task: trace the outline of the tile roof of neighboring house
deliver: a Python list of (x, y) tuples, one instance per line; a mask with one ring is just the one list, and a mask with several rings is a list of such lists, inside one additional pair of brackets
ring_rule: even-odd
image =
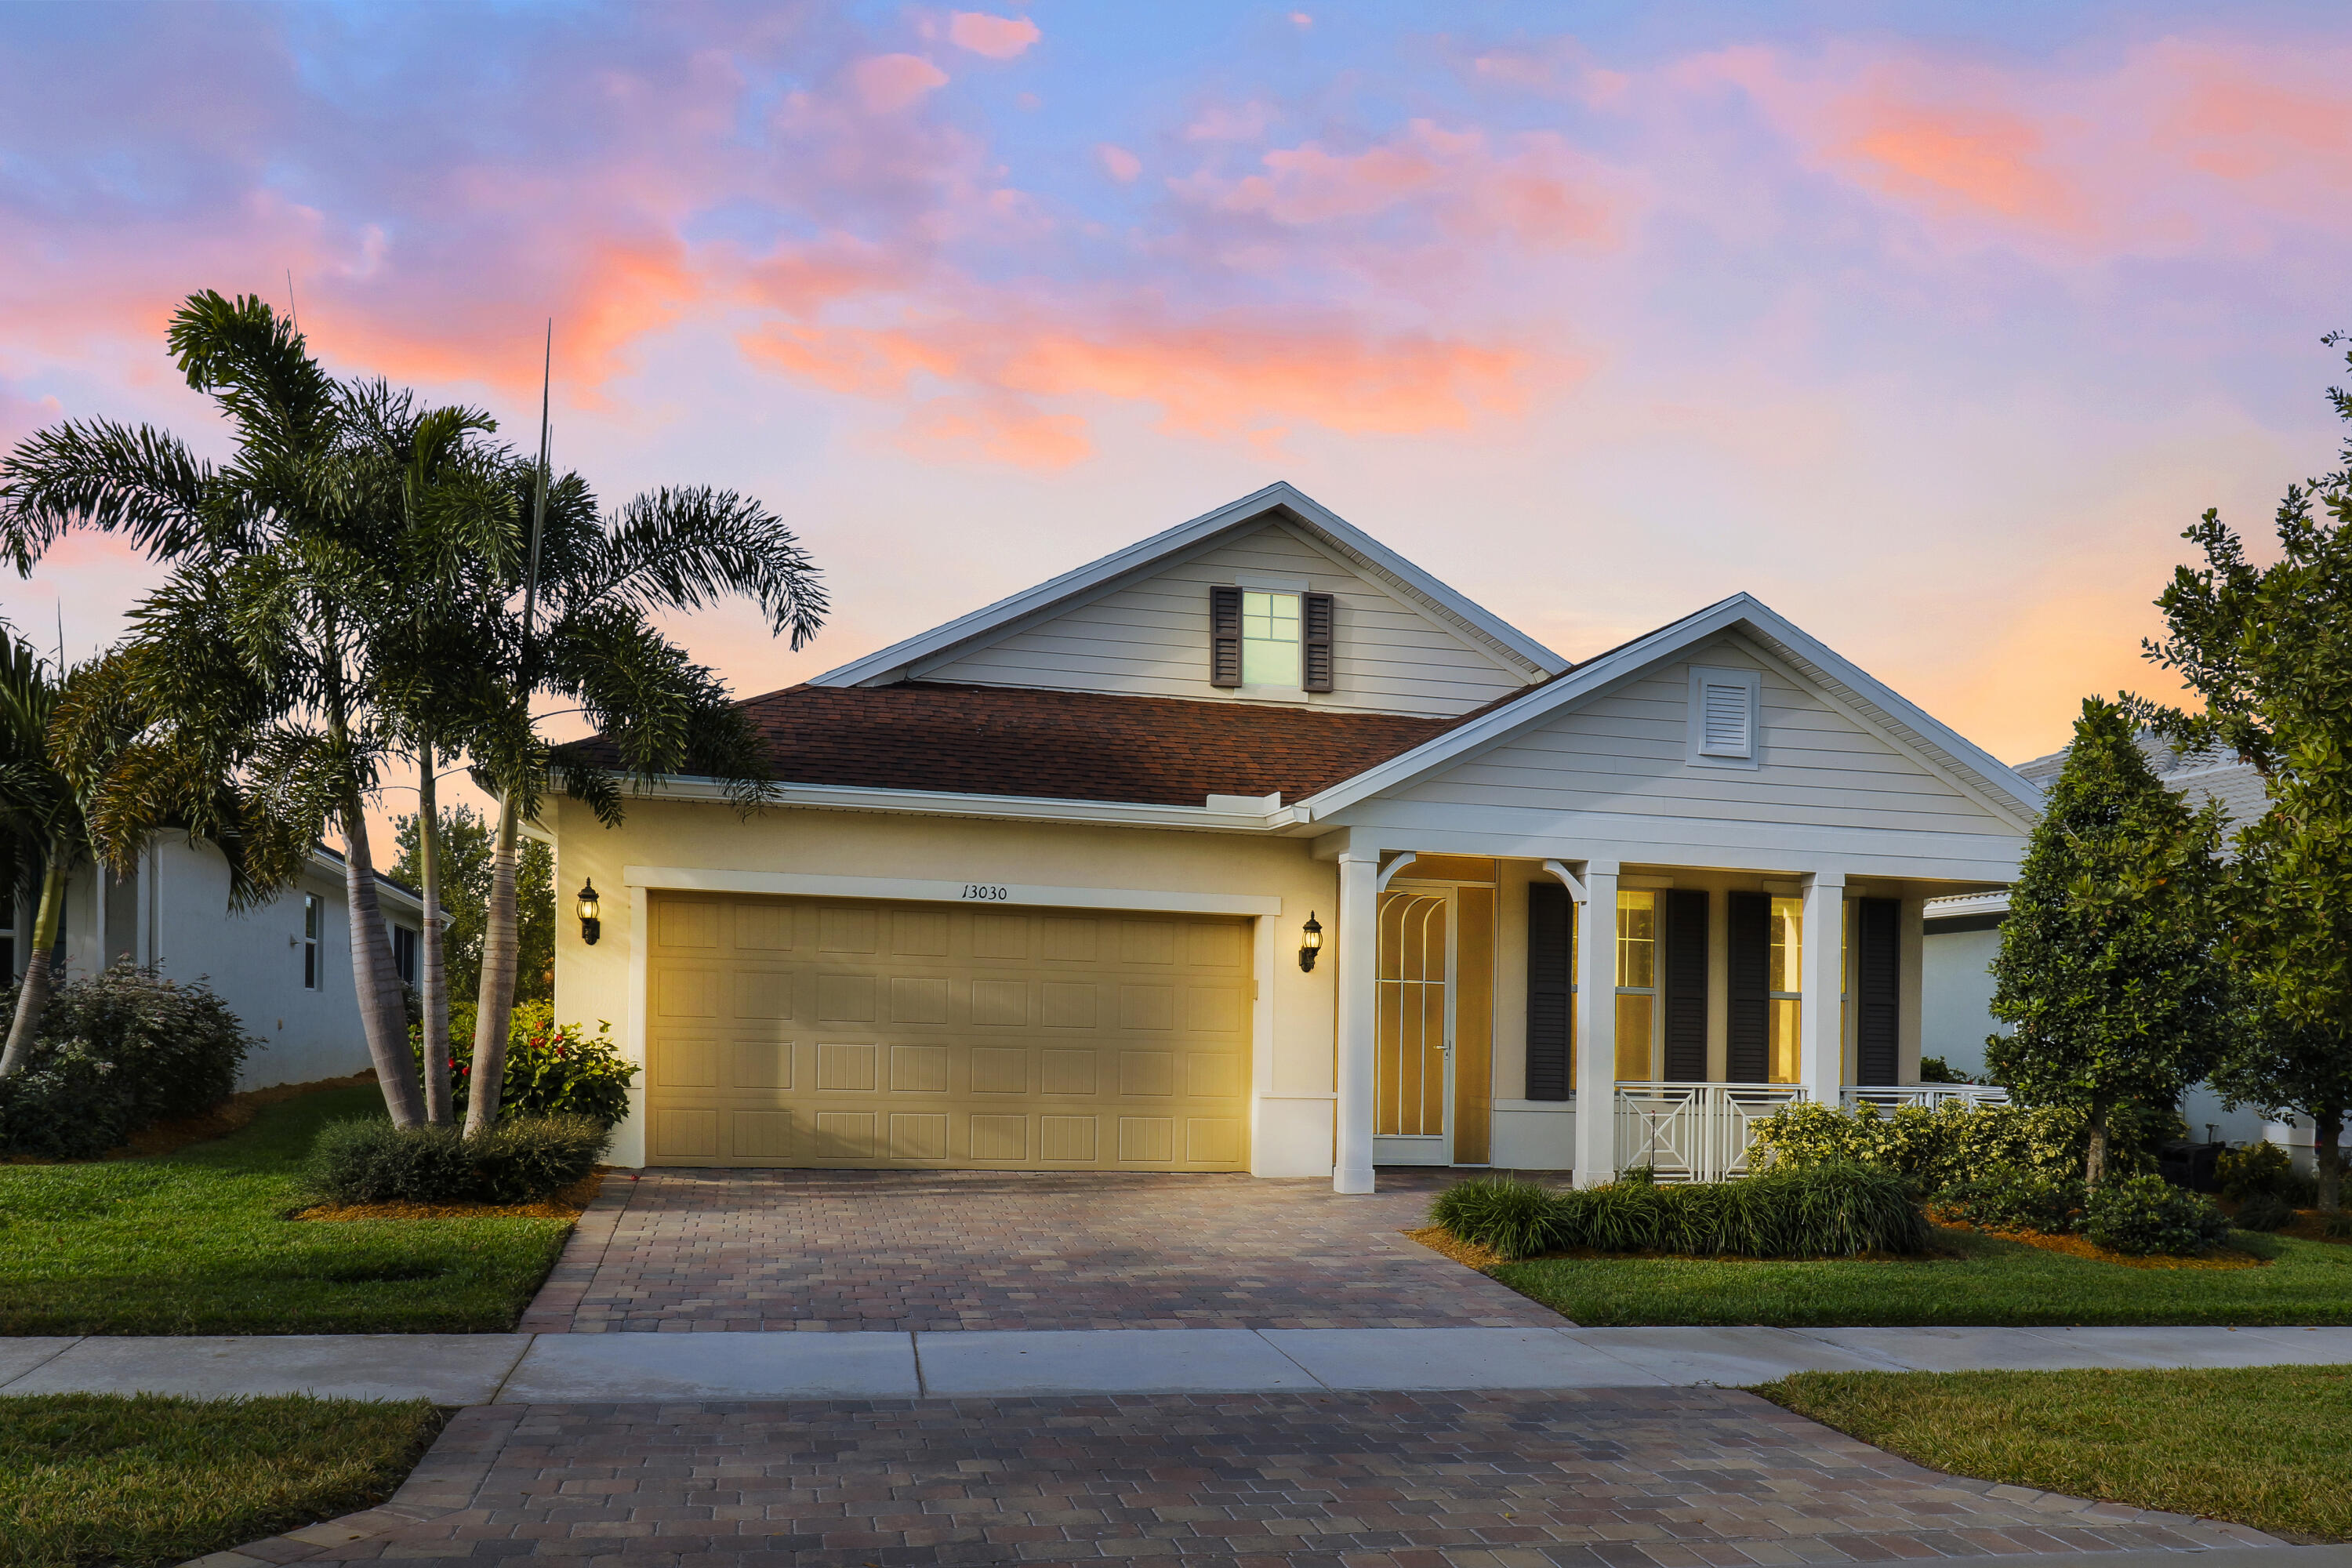
[[(1427, 740), (1459, 721), (1171, 699), (915, 682), (876, 687), (796, 686), (740, 704), (769, 742), (780, 783), (1198, 806), (1212, 794), (1301, 798)], [(593, 740), (580, 743), (611, 759), (611, 752)]]
[[(2208, 799), (2218, 799), (2231, 822), (2242, 826), (2259, 818), (2268, 810), (2268, 795), (2260, 773), (2250, 764), (2213, 750), (2184, 754), (2174, 753), (2168, 741), (2145, 731), (2137, 738), (2138, 746), (2158, 774), (2200, 806)], [(2045, 791), (2053, 784), (2069, 752), (2064, 749), (2017, 765), (2014, 771)]]

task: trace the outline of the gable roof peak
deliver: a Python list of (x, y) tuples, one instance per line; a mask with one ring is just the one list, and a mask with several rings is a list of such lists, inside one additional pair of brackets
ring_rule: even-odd
[(818, 676), (809, 684), (824, 687), (878, 685), (911, 679), (946, 656), (1014, 633), (1073, 604), (1107, 593), (1227, 533), (1261, 523), (1272, 515), (1304, 530), (1370, 579), (1421, 608), (1536, 679), (1568, 669), (1570, 662), (1355, 527), (1287, 481), (1279, 479), (1229, 503), (933, 628)]

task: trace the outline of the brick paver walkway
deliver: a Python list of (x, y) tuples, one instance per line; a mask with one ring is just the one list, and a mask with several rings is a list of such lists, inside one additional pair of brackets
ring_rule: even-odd
[(396, 1509), (456, 1510), (362, 1540), (337, 1542), (328, 1528), (249, 1549), (275, 1563), (299, 1557), (480, 1563), (533, 1558), (659, 1568), (897, 1568), (902, 1564), (1054, 1563), (1173, 1556), (1191, 1568), (1219, 1564), (1348, 1568), (1713, 1568), (2268, 1542), (2254, 1531), (1933, 1474), (1734, 1390), (1607, 1391), (1591, 1393), (1250, 1395), (469, 1409), (458, 1416), (400, 1500), (353, 1523), (385, 1524)]
[(1558, 1315), (1397, 1234), (1423, 1223), (1431, 1194), (1449, 1174), (1382, 1173), (1379, 1195), (1338, 1197), (1325, 1183), (1215, 1175), (683, 1170), (608, 1180), (605, 1199), (591, 1215), (521, 1326), (537, 1331), (1176, 1328), (1559, 1327)]

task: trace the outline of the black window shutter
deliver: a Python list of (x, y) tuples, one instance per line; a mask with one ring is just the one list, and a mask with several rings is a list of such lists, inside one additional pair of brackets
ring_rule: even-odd
[(1707, 984), (1709, 895), (1706, 890), (1676, 889), (1664, 894), (1664, 973), (1662, 986), (1664, 1070), (1668, 1080), (1685, 1082), (1704, 1081), (1706, 1078), (1708, 1008)]
[(1727, 1079), (1733, 1082), (1764, 1082), (1769, 1080), (1769, 1005), (1770, 898), (1760, 892), (1731, 892), (1727, 899)]
[(1237, 586), (1213, 584), (1211, 588), (1211, 685), (1222, 688), (1237, 688), (1242, 684), (1243, 666), (1242, 590)]
[(1530, 882), (1528, 890), (1528, 982), (1525, 1097), (1532, 1100), (1564, 1100), (1570, 1098), (1573, 1044), (1571, 958), (1573, 908), (1566, 889), (1553, 882)]
[(1856, 1066), (1862, 1084), (1890, 1085), (1898, 1082), (1900, 900), (1882, 899), (1862, 899), (1856, 910)]
[(1335, 596), (1327, 593), (1306, 593), (1302, 595), (1302, 689), (1310, 692), (1328, 692), (1335, 690), (1334, 634), (1335, 619)]

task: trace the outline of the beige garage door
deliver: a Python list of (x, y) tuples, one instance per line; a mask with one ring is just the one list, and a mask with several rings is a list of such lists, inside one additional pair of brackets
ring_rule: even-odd
[(1235, 1171), (1247, 1169), (1250, 950), (1246, 922), (1215, 918), (657, 893), (649, 900), (648, 1023), (649, 1162), (657, 1165), (820, 1166)]

